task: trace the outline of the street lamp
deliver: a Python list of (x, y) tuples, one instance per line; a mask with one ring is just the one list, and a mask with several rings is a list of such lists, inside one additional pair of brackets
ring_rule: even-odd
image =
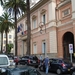
[[(40, 30), (41, 35), (43, 33), (43, 29), (44, 30), (46, 34), (46, 24), (44, 22), (40, 22), (39, 24)], [(44, 42), (44, 54), (45, 58), (47, 54), (46, 51), (46, 44)], [(45, 25), (45, 29), (44, 27)]]
[(41, 35), (43, 31), (43, 26), (45, 26), (45, 34), (46, 32), (46, 26), (44, 22), (40, 22), (39, 24), (40, 30)]

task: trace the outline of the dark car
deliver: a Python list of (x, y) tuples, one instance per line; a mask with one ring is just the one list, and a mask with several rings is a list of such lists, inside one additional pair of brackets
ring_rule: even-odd
[(72, 67), (70, 70), (70, 75), (75, 75), (75, 67)]
[[(62, 75), (60, 74), (70, 72), (71, 67), (73, 67), (72, 63), (70, 61), (58, 58), (53, 58), (48, 60), (50, 61), (49, 71), (53, 72), (52, 71), (57, 73), (58, 75)], [(42, 65), (39, 66), (39, 69), (45, 71), (45, 66), (43, 62)], [(44, 61), (44, 60), (43, 59), (43, 61)]]
[(26, 64), (29, 65), (33, 66), (38, 67), (39, 63), (40, 63), (39, 59), (35, 56), (23, 56), (19, 61), (18, 63), (24, 65)]
[(14, 61), (17, 66), (18, 64), (18, 63), (20, 59), (20, 57), (16, 56), (14, 56)]
[(23, 67), (10, 68), (0, 68), (0, 75), (41, 75), (36, 69), (28, 67), (29, 66), (24, 66), (26, 67), (21, 68)]

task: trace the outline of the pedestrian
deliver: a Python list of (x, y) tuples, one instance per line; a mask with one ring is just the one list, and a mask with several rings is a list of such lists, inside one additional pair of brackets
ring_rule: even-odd
[(42, 63), (42, 55), (40, 53), (40, 66)]
[(45, 59), (44, 58), (45, 67), (46, 71), (45, 69), (46, 74), (48, 74), (49, 64), (49, 59), (47, 55)]

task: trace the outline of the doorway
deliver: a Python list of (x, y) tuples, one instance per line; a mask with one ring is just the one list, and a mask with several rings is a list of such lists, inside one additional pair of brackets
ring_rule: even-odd
[[(63, 58), (68, 59), (70, 58), (69, 48), (69, 44), (73, 44), (73, 47), (74, 47), (74, 37), (73, 33), (69, 32), (66, 32), (63, 36)], [(74, 52), (74, 48), (73, 48), (73, 52)]]

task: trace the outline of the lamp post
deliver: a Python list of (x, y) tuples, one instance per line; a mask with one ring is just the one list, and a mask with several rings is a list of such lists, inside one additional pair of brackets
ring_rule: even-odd
[(40, 22), (39, 24), (40, 30), (41, 35), (43, 30), (42, 28), (43, 28), (44, 25), (45, 27), (45, 34), (46, 32), (46, 26), (44, 22)]
[[(39, 24), (40, 30), (41, 35), (43, 32), (44, 30), (46, 34), (46, 24), (44, 22), (40, 22)], [(47, 54), (46, 51), (46, 42), (44, 42), (44, 54), (45, 58)], [(45, 29), (44, 27), (45, 25)], [(46, 41), (46, 40), (45, 39), (45, 41)]]

